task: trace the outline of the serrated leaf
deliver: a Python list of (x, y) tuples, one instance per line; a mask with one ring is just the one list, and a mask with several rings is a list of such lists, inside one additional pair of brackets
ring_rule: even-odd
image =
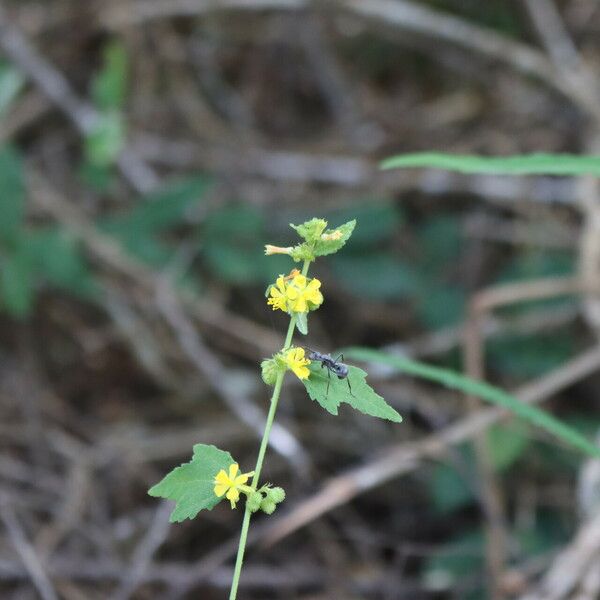
[(505, 175), (600, 175), (600, 156), (581, 156), (569, 154), (549, 154), (539, 153), (527, 155), (516, 155), (504, 157), (484, 157), (473, 155), (459, 155), (430, 152), (399, 155), (386, 159), (381, 164), (382, 169), (425, 167), (468, 173), (481, 173)]
[(352, 220), (334, 229), (326, 230), (316, 241), (314, 245), (313, 252), (315, 256), (323, 256), (335, 253), (342, 248), (351, 236), (356, 225), (356, 220)]
[(289, 224), (298, 234), (301, 237), (307, 242), (312, 244), (324, 231), (327, 226), (327, 221), (318, 218), (314, 218), (308, 221), (299, 225)]
[(308, 324), (307, 313), (296, 313), (296, 327), (299, 332), (304, 335), (308, 335)]
[(202, 510), (211, 510), (223, 499), (214, 494), (214, 478), (221, 469), (228, 470), (229, 466), (235, 462), (229, 453), (210, 445), (198, 444), (193, 447), (193, 457), (191, 461), (183, 464), (173, 470), (148, 491), (149, 495), (176, 501), (176, 506), (170, 517), (170, 522), (181, 522), (186, 519), (192, 519)]
[(0, 240), (13, 242), (18, 237), (23, 218), (24, 208), (24, 183), (21, 157), (11, 147), (2, 147), (0, 151)]
[(322, 407), (333, 415), (337, 415), (339, 406), (344, 402), (364, 414), (396, 422), (401, 422), (402, 418), (395, 409), (394, 409), (366, 383), (367, 372), (353, 366), (349, 366), (349, 373), (347, 379), (339, 379), (317, 363), (313, 361), (309, 367), (311, 373), (308, 379), (302, 380), (310, 397), (319, 403)]
[(389, 365), (401, 371), (420, 378), (436, 382), (469, 395), (475, 396), (511, 411), (520, 417), (545, 430), (568, 444), (593, 457), (600, 458), (600, 448), (577, 431), (545, 411), (523, 402), (510, 394), (500, 389), (481, 381), (474, 380), (453, 371), (432, 366), (405, 358), (366, 348), (350, 348), (345, 351), (346, 355), (356, 359)]
[[(352, 247), (358, 252), (363, 250), (363, 246), (372, 246), (388, 240), (399, 230), (405, 220), (401, 210), (392, 200), (383, 200), (375, 199), (366, 199), (359, 203), (354, 203), (341, 209), (328, 213), (328, 219), (336, 222), (353, 219), (360, 223), (360, 227), (356, 228), (352, 234)], [(358, 246), (362, 246), (359, 251)]]

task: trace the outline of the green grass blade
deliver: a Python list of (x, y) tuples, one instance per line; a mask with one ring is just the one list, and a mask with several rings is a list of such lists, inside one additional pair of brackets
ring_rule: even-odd
[(466, 173), (480, 173), (504, 175), (595, 175), (600, 176), (600, 156), (582, 156), (567, 154), (542, 154), (518, 155), (503, 157), (484, 157), (472, 155), (460, 155), (431, 152), (424, 153), (404, 154), (385, 159), (380, 165), (382, 169), (426, 167)]
[(596, 446), (576, 430), (566, 425), (546, 412), (533, 406), (527, 404), (500, 389), (483, 382), (474, 380), (452, 371), (432, 366), (372, 349), (355, 347), (343, 350), (347, 358), (385, 364), (413, 376), (435, 382), (492, 403), (511, 411), (520, 417), (554, 435), (566, 443), (593, 457), (600, 457), (600, 447)]

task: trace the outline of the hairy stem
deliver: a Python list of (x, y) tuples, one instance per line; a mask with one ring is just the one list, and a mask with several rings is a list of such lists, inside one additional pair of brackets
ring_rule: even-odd
[[(278, 374), (274, 387), (269, 410), (261, 443), (252, 481), (252, 488), (257, 489), (270, 435), (278, 404), (285, 372)], [(229, 598), (229, 600), (236, 600), (246, 545), (251, 516), (251, 512), (246, 505), (245, 515), (243, 519), (235, 567)], [(288, 349), (291, 345), (292, 339), (296, 324), (296, 317), (294, 314), (290, 320), (288, 330), (282, 350)], [(305, 260), (302, 271), (303, 276), (307, 274), (310, 262)]]

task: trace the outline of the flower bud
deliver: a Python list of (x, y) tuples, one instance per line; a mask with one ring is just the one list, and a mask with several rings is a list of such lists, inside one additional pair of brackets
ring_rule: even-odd
[(247, 508), (253, 513), (257, 512), (261, 508), (261, 504), (263, 500), (262, 492), (256, 491), (248, 496), (246, 504)]
[(276, 381), (278, 375), (281, 370), (277, 361), (273, 358), (269, 358), (271, 359), (266, 359), (261, 362), (261, 373), (263, 381), (268, 385), (274, 385)]
[(294, 249), (293, 247), (280, 247), (272, 245), (267, 244), (265, 247), (265, 255), (283, 254), (287, 255), (291, 255)]
[(285, 499), (286, 495), (284, 489), (280, 487), (269, 488), (266, 493), (267, 498), (276, 504), (280, 503)]
[(267, 498), (264, 499), (263, 499), (260, 505), (260, 510), (261, 510), (267, 514), (270, 515), (275, 511), (276, 507), (276, 503)]

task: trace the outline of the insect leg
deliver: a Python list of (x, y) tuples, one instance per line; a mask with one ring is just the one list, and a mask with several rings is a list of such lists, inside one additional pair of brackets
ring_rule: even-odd
[(326, 390), (326, 394), (325, 398), (327, 398), (331, 380), (331, 373), (329, 369), (327, 369), (328, 377), (328, 381)]
[(349, 377), (346, 380), (348, 384), (350, 395), (353, 397), (355, 397), (352, 391), (350, 382)]

